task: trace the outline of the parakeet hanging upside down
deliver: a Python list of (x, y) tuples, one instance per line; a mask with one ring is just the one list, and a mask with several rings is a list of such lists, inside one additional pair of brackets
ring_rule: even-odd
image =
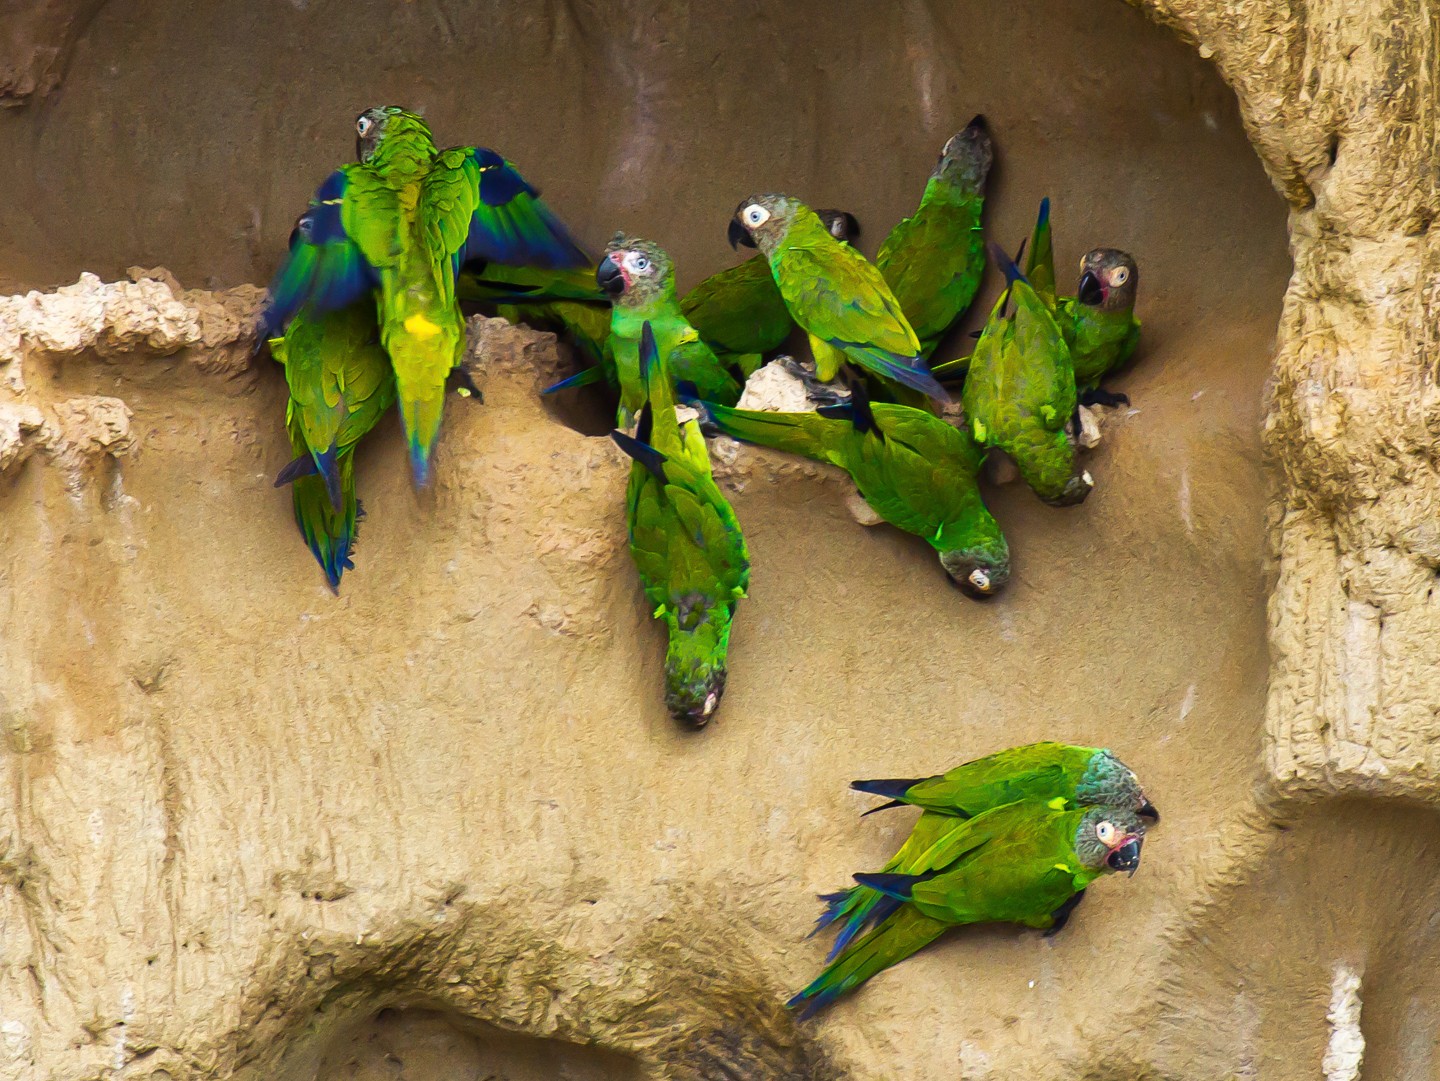
[(380, 339), (372, 302), (363, 300), (313, 320), (303, 314), (291, 320), (284, 336), (269, 341), (272, 356), (284, 366), (290, 394), (286, 420), (295, 458), (281, 473), (276, 485), (293, 482), (292, 495), (296, 524), (325, 572), (331, 588), (337, 590), (344, 570), (351, 567), (359, 513), (353, 473), (353, 452), (358, 440), (372, 428), (395, 401), (395, 379)]
[[(908, 804), (926, 809), (903, 845), (883, 871), (918, 875), (930, 869), (916, 860), (957, 823), (1008, 803), (1030, 800), (1060, 808), (1101, 805), (1129, 808), (1154, 823), (1160, 814), (1146, 796), (1134, 772), (1107, 749), (1042, 742), (1011, 748), (963, 764), (942, 775), (921, 779), (858, 780), (851, 783), (855, 790), (888, 797), (890, 801), (868, 813)], [(817, 922), (816, 930), (843, 919), (831, 957), (875, 919), (884, 895), (866, 887), (856, 886), (824, 898), (828, 907)]]
[(616, 234), (597, 270), (597, 282), (612, 298), (613, 305), (609, 349), (614, 359), (621, 391), (617, 425), (628, 429), (644, 403), (647, 383), (641, 372), (640, 341), (642, 328), (648, 324), (655, 336), (658, 349), (673, 380), (692, 383), (700, 393), (730, 405), (737, 401), (742, 391), (741, 382), (720, 361), (682, 314), (675, 290), (673, 264), (667, 253), (653, 242)]
[(983, 117), (978, 116), (948, 141), (926, 186), (917, 210), (894, 227), (879, 251), (876, 262), (921, 343), (921, 355), (928, 359), (947, 330), (969, 308), (985, 272), (985, 249), (981, 223), (985, 184), (993, 159), (992, 144)]
[[(736, 266), (719, 272), (704, 280), (681, 299), (681, 310), (700, 334), (724, 359), (743, 356), (758, 358), (781, 348), (795, 326), (764, 255), (757, 255)], [(832, 236), (846, 244), (852, 243), (861, 230), (852, 214), (837, 210), (817, 210), (816, 214)]]
[(856, 874), (855, 881), (884, 895), (882, 923), (842, 951), (813, 982), (787, 1004), (810, 1015), (883, 970), (914, 954), (950, 927), (976, 923), (1005, 922), (1045, 930), (1064, 922), (1090, 883), (1104, 874), (1138, 869), (1146, 824), (1132, 809), (1103, 806), (1058, 809), (1045, 803), (1023, 801), (988, 810), (944, 833), (916, 863), (928, 869), (922, 874)]
[(638, 347), (640, 374), (648, 391), (635, 438), (616, 430), (611, 437), (634, 460), (626, 493), (631, 553), (647, 597), (656, 605), (654, 616), (665, 621), (669, 638), (666, 660), (666, 704), (675, 719), (696, 727), (706, 725), (718, 707), (726, 685), (728, 647), (733, 615), (749, 584), (749, 563), (744, 539), (734, 512), (713, 479), (706, 445), (696, 420), (678, 421), (668, 357), (657, 348), (657, 339), (649, 323), (641, 323)]
[(738, 410), (707, 402), (699, 403), (717, 429), (731, 437), (837, 465), (849, 473), (863, 498), (886, 522), (926, 540), (939, 554), (941, 565), (954, 583), (972, 596), (990, 596), (1003, 588), (1010, 575), (1009, 550), (1003, 534), (982, 501), (976, 479), (982, 456), (969, 435), (923, 410), (889, 403), (869, 403), (859, 383), (852, 387), (852, 401), (810, 413), (785, 413)]
[(264, 337), (276, 336), (302, 309), (315, 319), (374, 293), (378, 307), (381, 339), (393, 367), (416, 483), (426, 483), (431, 450), (440, 427), (446, 378), (464, 351), (464, 322), (454, 292), (458, 268), (469, 260), (559, 268), (587, 265), (588, 259), (513, 166), (493, 150), (464, 147), (439, 151), (420, 116), (393, 106), (367, 110), (356, 120), (358, 164), (345, 165), (322, 184), (300, 224), (298, 241), (274, 280), (261, 322)]
[(835, 239), (812, 210), (789, 195), (759, 194), (742, 201), (728, 229), (731, 243), (757, 247), (765, 257), (790, 315), (807, 334), (816, 363), (817, 376), (825, 383), (835, 378), (846, 359), (877, 375), (941, 401), (949, 401), (948, 395), (926, 368), (918, 339), (881, 273), (854, 248)]
[(1078, 468), (1065, 428), (1077, 405), (1074, 374), (1067, 346), (1050, 310), (1006, 254), (996, 246), (991, 250), (1006, 276), (1007, 286), (996, 304), (971, 357), (963, 392), (965, 412), (977, 444), (1002, 449), (1013, 459), (1022, 477), (1043, 501), (1060, 507), (1082, 503), (1094, 485), (1089, 473)]

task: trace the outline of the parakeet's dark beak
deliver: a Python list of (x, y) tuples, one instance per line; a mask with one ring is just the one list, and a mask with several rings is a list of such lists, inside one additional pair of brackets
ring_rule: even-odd
[(755, 248), (756, 244), (748, 232), (737, 219), (732, 219), (728, 228), (727, 237), (733, 249), (738, 251), (738, 246), (743, 245), (750, 248)]
[(601, 289), (611, 296), (618, 296), (624, 291), (625, 285), (624, 277), (619, 267), (608, 254), (598, 265), (596, 273), (596, 280)]
[(1160, 815), (1157, 808), (1150, 801), (1146, 800), (1138, 810), (1137, 813), (1141, 816), (1148, 819), (1153, 823), (1157, 824), (1160, 820)]
[(843, 234), (837, 238), (851, 243), (860, 236), (861, 230), (857, 219), (850, 212), (842, 212), (841, 219), (843, 226)]
[(1090, 306), (1098, 306), (1104, 302), (1105, 296), (1104, 288), (1097, 275), (1090, 271), (1085, 271), (1079, 280), (1078, 298), (1081, 303)]
[(983, 114), (977, 114), (967, 125), (965, 130), (972, 133), (987, 132), (989, 127)]
[(1140, 838), (1134, 838), (1122, 846), (1110, 852), (1106, 859), (1106, 865), (1112, 870), (1125, 872), (1132, 876), (1140, 865), (1141, 842)]

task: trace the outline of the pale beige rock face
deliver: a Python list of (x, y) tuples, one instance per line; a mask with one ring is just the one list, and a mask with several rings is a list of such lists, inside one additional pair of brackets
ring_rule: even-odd
[[(1118, 3), (788, 5), (703, 11), (669, 5), (379, 6), (393, 51), (376, 72), (373, 21), (328, 4), (199, 6), (168, 0), (141, 14), (101, 3), (35, 4), (7, 23), (0, 96), (31, 103), (0, 113), (9, 153), (0, 160), (0, 276), (20, 290), (0, 311), (0, 1078), (40, 1079), (873, 1078), (1055, 1079), (1426, 1078), (1436, 1076), (1440, 828), (1428, 808), (1436, 778), (1436, 434), (1435, 55), (1426, 7), (1317, 0), (1145, 0), (1220, 70)], [(1098, 486), (1083, 508), (1055, 512), (1014, 484), (989, 493), (1016, 559), (1005, 596), (975, 605), (949, 587), (929, 548), (886, 527), (857, 527), (835, 472), (754, 449), (723, 448), (721, 474), (750, 538), (755, 580), (737, 622), (727, 697), (709, 731), (677, 732), (659, 699), (662, 646), (624, 552), (624, 460), (586, 405), (535, 396), (561, 369), (550, 337), (478, 322), (475, 370), (486, 404), (451, 399), (432, 492), (414, 497), (393, 418), (359, 452), (365, 520), (355, 569), (331, 597), (270, 481), (287, 457), (281, 376), (241, 336), (296, 210), (347, 147), (347, 119), (377, 95), (424, 104), (446, 139), (480, 138), (511, 151), (591, 241), (639, 223), (674, 246), (687, 281), (724, 264), (723, 225), (738, 196), (762, 184), (856, 211), (872, 253), (949, 132), (983, 108), (1003, 149), (988, 226), (1013, 247), (1048, 191), (1062, 267), (1093, 242), (1128, 246), (1144, 267), (1145, 351), (1088, 462)], [(1112, 745), (1142, 774), (1165, 815), (1134, 881), (1102, 881), (1057, 940), (1003, 928), (959, 932), (802, 1027), (779, 1004), (819, 969), (812, 895), (882, 863), (910, 823), (907, 811), (861, 820), (849, 778), (925, 772), (1040, 737)], [(830, 33), (852, 64), (800, 64), (792, 46)]]

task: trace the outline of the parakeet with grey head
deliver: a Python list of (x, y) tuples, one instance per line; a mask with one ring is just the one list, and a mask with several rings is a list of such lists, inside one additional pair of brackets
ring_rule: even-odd
[[(752, 374), (762, 356), (781, 348), (795, 325), (781, 295), (767, 260), (763, 255), (757, 255), (736, 266), (719, 272), (704, 280), (681, 299), (682, 311), (703, 338), (725, 359), (736, 358)], [(861, 228), (853, 215), (840, 210), (822, 209), (815, 212), (827, 230), (838, 241), (851, 245), (858, 236)]]
[(295, 459), (280, 473), (275, 485), (291, 484), (295, 522), (326, 575), (332, 590), (337, 590), (344, 570), (351, 568), (360, 509), (354, 479), (353, 450), (360, 439), (370, 431), (395, 401), (395, 378), (381, 344), (373, 304), (364, 300), (312, 320), (304, 313), (292, 319), (284, 335), (268, 342), (272, 356), (283, 365), (290, 394), (286, 420)]
[(1006, 276), (1006, 288), (996, 304), (971, 357), (963, 391), (965, 413), (977, 444), (1002, 450), (1013, 459), (1023, 479), (1043, 501), (1060, 507), (1082, 503), (1094, 485), (1089, 473), (1079, 468), (1065, 429), (1078, 404), (1070, 353), (1051, 310), (1007, 255), (996, 246), (991, 251)]
[[(920, 863), (922, 856), (957, 823), (1003, 805), (1024, 800), (1040, 802), (1059, 809), (1101, 805), (1129, 808), (1153, 824), (1160, 818), (1133, 771), (1107, 749), (1042, 742), (1011, 748), (962, 764), (941, 775), (927, 778), (856, 780), (851, 788), (890, 799), (865, 814), (909, 804), (924, 809), (905, 843), (883, 870), (887, 873), (921, 874), (930, 869)], [(823, 898), (828, 904), (815, 930), (843, 920), (831, 956), (843, 949), (854, 937), (883, 914), (883, 894), (859, 885)]]
[(741, 202), (729, 226), (730, 243), (757, 247), (765, 256), (790, 316), (807, 334), (821, 382), (833, 381), (846, 359), (875, 375), (943, 402), (950, 399), (923, 362), (920, 343), (881, 273), (854, 248), (837, 240), (809, 207), (789, 195), (759, 193)]
[(876, 262), (921, 343), (921, 355), (928, 359), (950, 326), (968, 309), (984, 275), (985, 253), (981, 221), (985, 198), (985, 186), (994, 156), (992, 144), (983, 116), (978, 116), (946, 143), (914, 214), (898, 223), (881, 246)]
[(464, 320), (456, 298), (455, 283), (459, 267), (470, 260), (558, 268), (583, 266), (590, 261), (511, 163), (490, 149), (467, 147), (439, 150), (421, 116), (394, 105), (366, 110), (356, 121), (358, 163), (343, 166), (322, 184), (300, 224), (299, 239), (274, 280), (261, 322), (263, 337), (277, 336), (298, 312), (317, 318), (371, 295), (376, 299), (382, 343), (394, 369), (400, 406), (416, 483), (427, 482), (431, 451), (439, 431), (447, 376), (460, 359), (465, 343)]
[(1132, 255), (1114, 248), (1095, 248), (1082, 257), (1076, 297), (1057, 297), (1049, 205), (1046, 198), (1031, 236), (1024, 274), (1044, 301), (1052, 306), (1057, 323), (1071, 352), (1081, 405), (1109, 405), (1130, 404), (1127, 396), (1098, 389), (1102, 378), (1130, 359), (1138, 343), (1140, 324), (1133, 314), (1139, 280), (1138, 267)]
[(627, 509), (631, 552), (647, 598), (655, 605), (654, 616), (665, 621), (669, 641), (665, 663), (667, 708), (675, 719), (698, 728), (707, 724), (720, 704), (727, 680), (727, 655), (733, 617), (739, 600), (745, 597), (749, 579), (748, 553), (735, 513), (713, 479), (707, 447), (697, 421), (678, 419), (669, 361), (649, 324), (642, 322), (638, 336), (639, 372), (647, 390), (635, 438), (616, 430), (611, 437), (633, 460), (627, 492)]
[(849, 402), (802, 414), (740, 410), (708, 402), (695, 403), (717, 430), (734, 438), (833, 464), (849, 473), (862, 497), (886, 522), (926, 540), (938, 553), (941, 565), (954, 584), (973, 597), (991, 596), (1004, 587), (1010, 575), (1009, 549), (1000, 528), (982, 501), (976, 477), (983, 457), (968, 434), (923, 410), (890, 403), (869, 403), (861, 384), (855, 384)]
[(741, 379), (724, 365), (682, 314), (676, 294), (673, 264), (668, 254), (657, 244), (617, 232), (595, 274), (599, 284), (613, 300), (609, 346), (616, 368), (620, 390), (617, 426), (628, 429), (645, 402), (647, 387), (640, 365), (640, 341), (642, 328), (649, 324), (665, 364), (674, 380), (693, 384), (702, 396), (732, 405), (742, 393)]
[(927, 869), (920, 874), (856, 874), (856, 882), (884, 896), (884, 911), (878, 926), (848, 946), (828, 964), (822, 974), (787, 1003), (807, 1017), (880, 972), (914, 954), (951, 927), (979, 923), (1005, 922), (1038, 929), (1051, 929), (1065, 921), (1088, 887), (1099, 877), (1119, 870), (1132, 874), (1138, 869), (1147, 823), (1130, 808), (1105, 806), (1055, 808), (1046, 803), (1027, 800), (1003, 805), (966, 820), (941, 835), (915, 863)]

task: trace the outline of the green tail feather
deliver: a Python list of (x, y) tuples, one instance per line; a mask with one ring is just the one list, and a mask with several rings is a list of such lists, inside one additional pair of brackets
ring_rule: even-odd
[(439, 388), (428, 391), (424, 397), (413, 397), (402, 393), (400, 397), (400, 410), (410, 456), (414, 481), (417, 486), (428, 484), (431, 453), (439, 434), (445, 398), (443, 383)]
[(716, 427), (725, 434), (742, 441), (796, 454), (820, 461), (828, 461), (823, 434), (829, 421), (813, 413), (793, 414), (742, 410), (706, 403), (705, 408)]
[(801, 1019), (807, 1018), (878, 973), (912, 955), (937, 938), (949, 925), (924, 915), (907, 905), (831, 962), (819, 977), (787, 1003), (787, 1007), (800, 1010)]
[(356, 496), (353, 471), (353, 455), (347, 453), (339, 458), (338, 469), (342, 500), (340, 510), (333, 508), (323, 478), (315, 474), (298, 478), (291, 487), (295, 521), (307, 544), (324, 571), (331, 588), (337, 592), (344, 570), (353, 568), (352, 556), (358, 529), (359, 505)]

